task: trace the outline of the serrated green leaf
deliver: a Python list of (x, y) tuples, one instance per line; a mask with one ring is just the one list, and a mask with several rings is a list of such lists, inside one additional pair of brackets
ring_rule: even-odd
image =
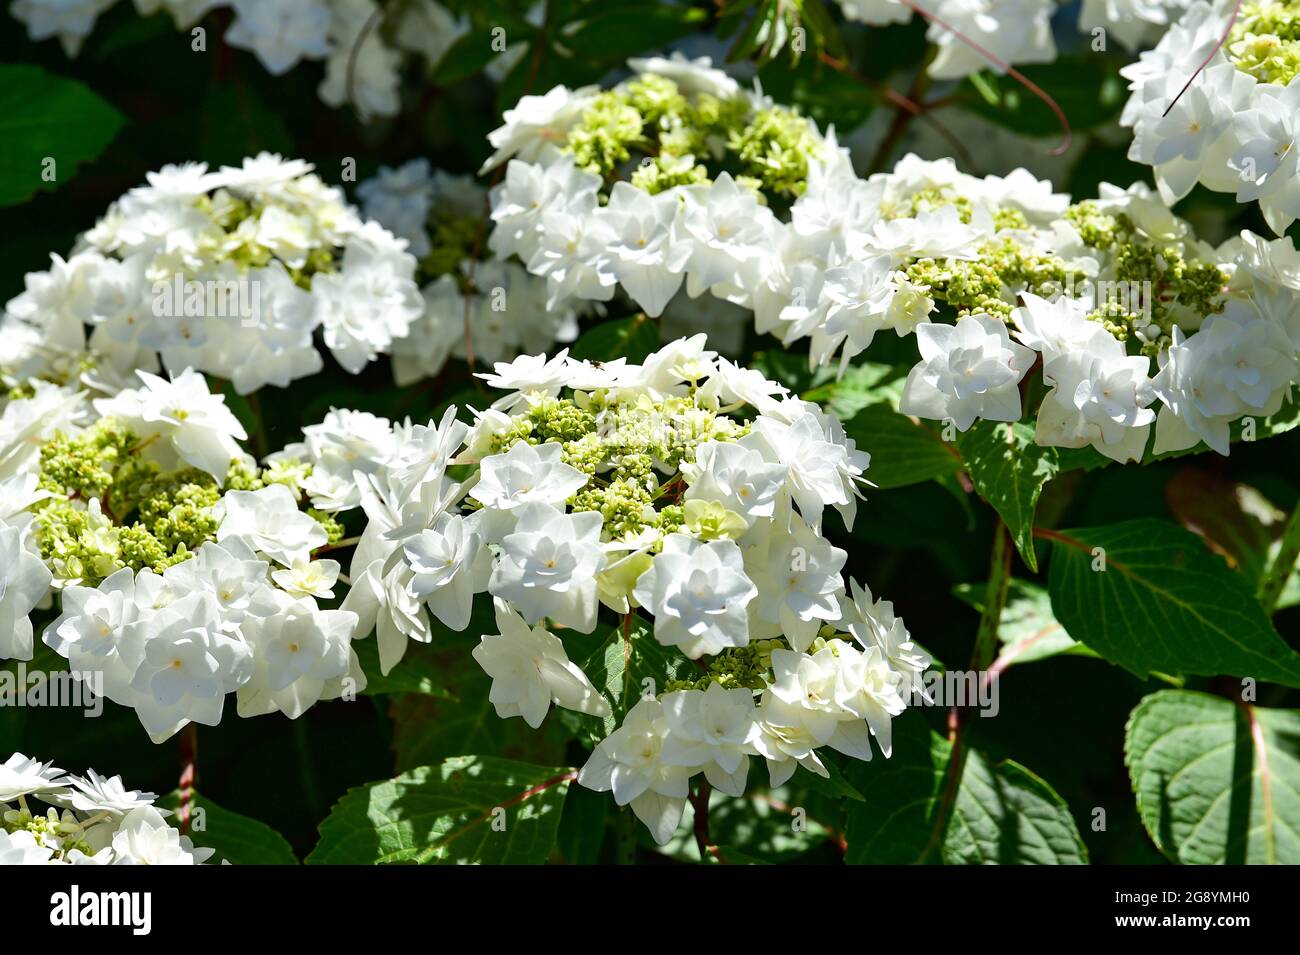
[(1102, 657), (1144, 678), (1154, 672), (1246, 676), (1300, 688), (1300, 656), (1284, 642), (1262, 610), (1245, 578), (1231, 570), (1221, 557), (1209, 552), (1198, 537), (1168, 521), (1140, 519), (1093, 528), (1047, 532), (1052, 548), (1049, 584), (1053, 612), (1071, 636), (1094, 648)]
[(456, 756), (432, 766), (419, 767), (392, 779), (348, 791), (320, 826), (321, 839), (306, 860), (310, 864), (364, 864), (393, 863), (446, 864), (475, 863), (539, 864), (547, 860), (555, 844), (566, 794), (576, 770), (538, 766), (485, 756)]
[(82, 83), (48, 73), (36, 66), (0, 64), (0, 207), (25, 201), (39, 191), (51, 191), (73, 177), (78, 166), (99, 156), (124, 124), (122, 114)]
[(929, 730), (920, 715), (908, 714), (894, 722), (894, 755), (888, 760), (850, 765), (846, 775), (865, 796), (865, 804), (849, 807), (845, 861), (852, 864), (991, 864), (1079, 864), (1087, 861), (1087, 851), (1064, 801), (1045, 781), (1011, 760), (993, 763), (976, 750), (966, 748), (959, 785), (955, 785), (950, 741)]
[[(223, 808), (201, 794), (193, 792), (191, 803), (191, 817), (189, 837), (196, 846), (215, 849), (216, 853), (208, 860), (209, 864), (219, 864), (224, 861), (239, 865), (297, 865), (299, 861), (288, 842), (272, 828), (257, 820)], [(157, 805), (175, 813), (180, 807), (179, 791), (174, 791), (158, 800)], [(167, 818), (174, 826), (179, 823), (176, 815)]]
[(957, 435), (957, 445), (975, 489), (1001, 516), (1020, 554), (1031, 570), (1037, 570), (1037, 559), (1034, 548), (1033, 527), (1037, 502), (1044, 486), (1058, 471), (1056, 449), (1040, 447), (1035, 443), (1033, 427), (1022, 423), (1009, 424), (978, 421), (967, 432)]
[(971, 749), (967, 754), (960, 787), (943, 843), (944, 864), (1087, 864), (1088, 853), (1064, 800), (1042, 779), (1012, 760), (992, 764), (979, 752)]
[(1125, 756), (1140, 815), (1154, 843), (1170, 858), (1186, 864), (1300, 864), (1300, 711), (1267, 709), (1193, 691), (1167, 689), (1144, 698), (1134, 710), (1126, 728)]

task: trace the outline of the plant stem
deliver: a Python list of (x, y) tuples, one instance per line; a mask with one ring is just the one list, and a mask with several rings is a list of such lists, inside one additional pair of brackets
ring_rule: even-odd
[(701, 778), (696, 794), (687, 796), (694, 810), (694, 834), (700, 857), (701, 864), (706, 861), (711, 849), (712, 841), (710, 836), (709, 809), (711, 786), (707, 779)]
[(1005, 605), (1010, 577), (1011, 554), (1009, 544), (1009, 537), (1005, 524), (999, 519), (995, 529), (991, 559), (990, 576), (986, 588), (983, 609), (972, 657), (972, 669), (979, 671), (986, 669), (994, 659), (998, 643), (997, 639), (1001, 616)]
[[(972, 654), (971, 669), (979, 674), (987, 670), (993, 662), (997, 646), (1000, 621), (1005, 604), (1010, 577), (1011, 555), (1007, 530), (1003, 521), (999, 518), (996, 525), (991, 555), (989, 580), (986, 589), (983, 609)], [(933, 852), (940, 849), (949, 815), (957, 799), (965, 764), (965, 751), (964, 740), (967, 724), (962, 720), (960, 708), (955, 705), (949, 710), (948, 725), (948, 737), (951, 747), (946, 775), (947, 781), (930, 839), (918, 862), (923, 862)], [(990, 674), (990, 681), (997, 679), (997, 674)]]
[(1300, 504), (1297, 504), (1290, 517), (1284, 530), (1279, 549), (1263, 574), (1258, 589), (1258, 598), (1266, 613), (1272, 615), (1284, 589), (1293, 572), (1300, 557)]
[(625, 806), (618, 812), (616, 828), (617, 864), (622, 865), (635, 865), (637, 839), (636, 828), (637, 820), (630, 807)]
[(179, 735), (181, 771), (178, 789), (178, 818), (182, 835), (189, 833), (192, 814), (192, 805), (197, 779), (197, 756), (198, 748), (196, 723), (189, 722), (180, 730)]

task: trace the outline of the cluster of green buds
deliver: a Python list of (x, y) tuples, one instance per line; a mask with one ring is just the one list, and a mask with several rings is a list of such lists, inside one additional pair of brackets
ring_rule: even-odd
[[(261, 471), (244, 461), (234, 460), (222, 485), (204, 471), (192, 468), (165, 470), (144, 454), (150, 444), (111, 418), (102, 419), (73, 437), (57, 431), (41, 448), (38, 487), (48, 495), (34, 505), (34, 537), (41, 555), (58, 583), (94, 586), (122, 567), (158, 572), (190, 558), (203, 543), (215, 539), (219, 523), (215, 508), (225, 490), (256, 490), (275, 482), (297, 489), (309, 466), (280, 461)], [(332, 521), (336, 535), (342, 537), (342, 528)]]
[(792, 200), (804, 191), (810, 161), (822, 153), (825, 144), (814, 123), (788, 106), (761, 103), (737, 87), (723, 95), (702, 91), (687, 94), (670, 76), (646, 73), (595, 96), (583, 110), (562, 148), (572, 153), (578, 166), (609, 181), (630, 163), (629, 182), (652, 195), (677, 186), (711, 183), (721, 172), (729, 172), (734, 179), (770, 199)]
[(1300, 71), (1300, 7), (1294, 3), (1275, 0), (1259, 0), (1244, 4), (1232, 27), (1225, 49), (1237, 68), (1254, 76), (1262, 82), (1287, 86)]

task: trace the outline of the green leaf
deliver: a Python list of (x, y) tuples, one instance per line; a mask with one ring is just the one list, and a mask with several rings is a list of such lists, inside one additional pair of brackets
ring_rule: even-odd
[(663, 692), (668, 682), (699, 673), (687, 659), (674, 648), (664, 646), (656, 640), (652, 631), (638, 619), (633, 619), (629, 640), (622, 625), (615, 627), (603, 644), (584, 661), (581, 667), (593, 684), (611, 703), (611, 715), (603, 720), (593, 717), (584, 717), (583, 722), (591, 726), (594, 739), (604, 738), (621, 723), (624, 715), (644, 696), (653, 697)]
[(1208, 551), (1198, 537), (1172, 523), (1153, 519), (1138, 519), (1100, 527), (1045, 533), (1052, 545), (1049, 587), (1053, 612), (1072, 637), (1087, 644), (1105, 658), (1144, 678), (1154, 672), (1246, 676), (1300, 688), (1300, 655), (1287, 646), (1261, 608), (1246, 578), (1232, 571), (1220, 557)]
[(564, 39), (564, 47), (602, 60), (623, 59), (665, 46), (696, 30), (707, 17), (706, 11), (685, 6), (640, 1), (635, 4), (625, 4), (623, 9), (609, 9), (616, 4), (599, 4), (600, 12), (585, 19), (582, 25)]
[(958, 436), (957, 443), (975, 489), (1002, 517), (1022, 557), (1031, 570), (1038, 570), (1033, 540), (1034, 514), (1042, 489), (1058, 470), (1056, 449), (1040, 447), (1035, 443), (1033, 426), (1021, 423), (1009, 424), (979, 421), (968, 431)]
[(1125, 756), (1141, 819), (1155, 844), (1170, 858), (1186, 864), (1300, 864), (1300, 710), (1265, 709), (1198, 692), (1167, 689), (1145, 697), (1134, 710), (1126, 727)]
[[(876, 363), (864, 363), (851, 366), (838, 379), (827, 369), (822, 369), (814, 379), (815, 384), (800, 394), (806, 400), (820, 403), (845, 422), (868, 406), (888, 401), (896, 408), (898, 394), (906, 377), (907, 368)], [(778, 373), (775, 378), (785, 384), (790, 381)]]
[(115, 108), (81, 83), (50, 74), (35, 66), (0, 64), (0, 207), (25, 201), (38, 191), (51, 191), (72, 177), (78, 166), (99, 156), (117, 134), (125, 119)]
[[(953, 767), (950, 741), (929, 730), (923, 718), (909, 714), (894, 722), (894, 754), (889, 760), (851, 765), (847, 774), (866, 802), (849, 808), (845, 861), (852, 864), (914, 864), (923, 862), (953, 864), (1079, 864), (1087, 861), (1086, 849), (1065, 801), (1044, 781), (1014, 761), (991, 762), (978, 751), (966, 748), (962, 767)], [(960, 768), (960, 784), (954, 786), (953, 773)]]
[(875, 758), (868, 763), (856, 762), (846, 768), (846, 776), (865, 799), (864, 805), (851, 807), (847, 818), (845, 862), (851, 864), (910, 864), (939, 862), (945, 810), (943, 803), (950, 787), (947, 773), (950, 757), (949, 741), (930, 731), (920, 713), (909, 713), (893, 721), (893, 755), (887, 760)]
[(474, 863), (539, 864), (547, 860), (555, 844), (566, 794), (577, 771), (560, 768), (544, 767), (484, 756), (456, 756), (435, 765), (416, 768), (396, 778), (349, 790), (320, 825), (320, 841), (305, 861), (314, 864), (349, 864), (404, 863), (439, 864)]
[(1087, 851), (1066, 803), (1046, 782), (1016, 762), (1008, 760), (993, 764), (977, 751), (969, 749), (952, 818), (947, 827), (943, 845), (944, 864), (1087, 864)]
[[(999, 623), (998, 638), (1002, 645), (999, 656), (1003, 666), (1032, 662), (1063, 654), (1097, 657), (1096, 651), (1072, 639), (1052, 613), (1050, 595), (1045, 588), (1025, 580), (1013, 579), (1009, 582), (1007, 597)], [(960, 600), (982, 613), (986, 584), (959, 584), (952, 591)]]
[(500, 52), (494, 49), (494, 38), (493, 28), (481, 27), (459, 37), (445, 53), (435, 68), (431, 79), (436, 84), (449, 85), (479, 73)]
[[(196, 846), (215, 849), (216, 853), (207, 861), (211, 864), (220, 864), (223, 860), (238, 865), (298, 865), (298, 860), (288, 842), (276, 831), (258, 820), (222, 808), (203, 795), (193, 792), (191, 803), (191, 819), (189, 837)], [(156, 802), (159, 807), (177, 812), (180, 806), (179, 791), (174, 791)], [(174, 826), (178, 824), (178, 817), (174, 815), (168, 818)]]
[(572, 787), (566, 799), (557, 838), (557, 849), (564, 862), (575, 865), (592, 865), (601, 862), (601, 851), (613, 801), (607, 793), (597, 792), (582, 786)]
[(661, 345), (657, 325), (642, 313), (628, 318), (601, 322), (582, 334), (569, 348), (571, 358), (603, 362), (624, 358), (631, 363), (641, 362)]
[(960, 456), (925, 422), (918, 422), (896, 411), (886, 403), (876, 403), (864, 408), (844, 423), (846, 434), (856, 442), (858, 448), (871, 453), (871, 463), (865, 476), (882, 489), (895, 488), (953, 474), (961, 468)]

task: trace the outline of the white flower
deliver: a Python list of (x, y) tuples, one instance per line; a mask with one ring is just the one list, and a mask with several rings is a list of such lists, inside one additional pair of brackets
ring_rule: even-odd
[(720, 683), (711, 682), (706, 690), (683, 690), (665, 694), (661, 699), (663, 715), (670, 730), (663, 744), (662, 757), (666, 763), (692, 768), (702, 767), (706, 778), (714, 788), (737, 797), (744, 794), (750, 754), (757, 754), (752, 741), (758, 731), (753, 692), (747, 688), (724, 689)]
[(13, 802), (24, 796), (51, 793), (69, 785), (63, 770), (53, 767), (52, 762), (43, 763), (25, 756), (21, 753), (13, 753), (0, 767), (0, 803)]
[(909, 374), (899, 406), (900, 412), (936, 420), (951, 418), (958, 430), (965, 431), (979, 418), (997, 421), (1018, 421), (1022, 412), (1018, 384), (1035, 360), (1033, 350), (1011, 341), (1004, 322), (983, 313), (962, 317), (955, 325), (924, 323), (917, 327), (917, 339), (922, 359)]
[(306, 558), (311, 551), (326, 544), (328, 539), (325, 529), (312, 517), (299, 509), (297, 499), (288, 488), (280, 484), (270, 484), (256, 491), (229, 491), (221, 498), (225, 513), (217, 532), (218, 543), (233, 537), (242, 538), (251, 547), (287, 567)]
[(777, 223), (770, 209), (760, 204), (756, 192), (737, 185), (728, 172), (723, 172), (711, 184), (685, 191), (686, 203), (680, 225), (681, 234), (691, 242), (691, 253), (686, 265), (688, 274), (687, 291), (692, 298), (719, 285), (743, 283), (742, 272), (747, 264), (762, 257), (771, 246)]
[(612, 791), (618, 806), (630, 805), (638, 818), (647, 826), (656, 842), (663, 846), (671, 837), (680, 822), (688, 792), (689, 768), (667, 764), (663, 754), (664, 741), (669, 729), (662, 705), (657, 701), (642, 700), (628, 712), (621, 726), (599, 743), (577, 777), (580, 784), (597, 791)]
[(745, 549), (745, 567), (759, 594), (749, 607), (751, 635), (758, 638), (784, 636), (795, 650), (804, 651), (811, 645), (823, 622), (834, 621), (840, 616), (839, 599), (844, 587), (840, 573), (847, 559), (847, 552), (830, 544), (796, 515), (790, 515), (789, 530), (774, 527), (756, 544)]
[(418, 599), (423, 600), (435, 617), (453, 630), (462, 631), (469, 625), (474, 595), (486, 589), (491, 571), (491, 557), (470, 518), (443, 514), (438, 517), (432, 527), (405, 541), (403, 547), (403, 555), (412, 572), (408, 587), (409, 592)]
[(601, 516), (598, 512), (565, 513), (548, 504), (530, 503), (516, 509), (517, 518), (514, 532), (503, 537), (499, 558), (489, 581), (489, 591), (517, 608), (531, 625), (546, 617), (584, 633), (590, 633), (595, 627), (597, 607), (596, 576), (604, 562), (604, 550), (600, 542)]
[(1283, 327), (1271, 319), (1260, 317), (1246, 303), (1230, 302), (1223, 313), (1210, 316), (1196, 333), (1186, 337), (1175, 327), (1171, 346), (1159, 355), (1160, 370), (1153, 380), (1153, 388), (1163, 403), (1157, 416), (1155, 454), (1192, 447), (1201, 439), (1220, 454), (1229, 455), (1230, 423), (1245, 414), (1266, 417), (1279, 410), (1300, 370), (1294, 347)]
[(926, 651), (913, 641), (902, 619), (895, 615), (892, 602), (881, 599), (874, 600), (871, 590), (855, 581), (850, 581), (851, 600), (841, 597), (842, 614), (838, 626), (852, 635), (864, 650), (878, 649), (887, 663), (901, 678), (901, 691), (922, 688), (922, 678), (931, 665), (932, 659)]
[(126, 813), (112, 839), (113, 865), (200, 865), (215, 853), (215, 849), (195, 847), (189, 837), (180, 835), (179, 830), (168, 824), (160, 811), (152, 806), (143, 806)]
[(649, 73), (663, 76), (674, 81), (682, 92), (688, 95), (704, 93), (723, 100), (730, 99), (742, 91), (736, 80), (723, 71), (712, 66), (712, 60), (707, 56), (689, 60), (679, 51), (674, 51), (669, 58), (656, 56), (630, 59), (627, 67), (638, 73)]
[(571, 91), (563, 86), (556, 86), (542, 96), (528, 95), (521, 98), (514, 108), (506, 110), (503, 115), (503, 125), (489, 133), (488, 139), (495, 152), (479, 169), (480, 174), (494, 168), (507, 159), (517, 155), (524, 162), (533, 162), (544, 156), (546, 148), (565, 143), (569, 129), (577, 120), (595, 94), (595, 88), (590, 86)]
[(237, 688), (238, 714), (244, 717), (279, 711), (294, 720), (318, 701), (343, 696), (345, 679), (350, 681), (350, 690), (357, 693), (365, 687), (365, 677), (351, 645), (358, 623), (357, 614), (344, 610), (319, 610), (311, 598), (296, 599), (280, 594), (275, 610), (266, 616), (249, 619), (241, 629), (252, 648), (254, 664), (248, 679)]
[(483, 636), (472, 652), (473, 657), (493, 680), (489, 696), (499, 717), (521, 716), (529, 726), (536, 728), (540, 726), (552, 702), (564, 708), (604, 718), (610, 714), (609, 706), (580, 668), (569, 661), (562, 642), (542, 626), (532, 627), (503, 600), (494, 600), (499, 634)]
[(683, 272), (692, 254), (692, 244), (677, 237), (673, 225), (682, 202), (674, 192), (666, 192), (651, 196), (621, 180), (613, 186), (608, 203), (595, 214), (602, 231), (610, 268), (627, 293), (648, 316), (657, 317), (681, 286), (684, 277)]
[(216, 602), (210, 595), (199, 593), (184, 597), (159, 610), (142, 625), (145, 632), (143, 657), (130, 683), (137, 696), (135, 707), (142, 724), (156, 742), (166, 739), (189, 721), (214, 726), (220, 722), (225, 696), (247, 681), (252, 665), (251, 649), (242, 637), (224, 634)]
[(824, 507), (834, 505), (840, 512), (848, 528), (852, 528), (862, 475), (869, 464), (869, 454), (856, 449), (854, 442), (846, 437), (838, 421), (825, 415), (817, 406), (791, 398), (769, 415), (761, 415), (753, 421), (750, 434), (739, 440), (741, 445), (759, 450), (767, 460), (784, 464), (787, 468), (786, 490), (809, 525), (819, 531)]
[(232, 46), (254, 52), (269, 72), (277, 76), (284, 74), (302, 57), (323, 58), (330, 52), (327, 38), (330, 16), (329, 8), (319, 0), (230, 0), (235, 12), (235, 20), (226, 30), (224, 40)]
[(768, 462), (760, 452), (734, 442), (709, 441), (698, 446), (694, 463), (683, 464), (683, 472), (689, 483), (683, 500), (713, 501), (744, 517), (752, 525), (757, 518), (772, 518), (780, 494), (784, 487), (789, 469), (785, 464)]
[(312, 285), (326, 344), (342, 366), (355, 375), (380, 353), (389, 350), (394, 339), (402, 338), (423, 314), (424, 302), (414, 278), (416, 262), (405, 250), (405, 242), (394, 237), (376, 223), (368, 223), (347, 238), (340, 270), (315, 276)]
[(560, 505), (589, 482), (589, 475), (560, 461), (563, 449), (559, 443), (530, 444), (526, 441), (517, 441), (505, 453), (488, 456), (480, 462), (480, 478), (468, 495), (485, 507), (499, 510), (514, 510), (530, 502)]
[(26, 830), (19, 830), (12, 833), (0, 827), (0, 866), (39, 865), (49, 864), (54, 853), (54, 849), (38, 843), (34, 834)]
[(634, 592), (635, 599), (653, 614), (655, 640), (666, 646), (676, 646), (691, 659), (747, 644), (750, 638), (746, 607), (758, 592), (745, 573), (742, 554), (734, 542), (729, 540), (700, 541), (679, 532), (665, 536), (662, 550), (638, 580)]
[(232, 461), (243, 454), (237, 441), (248, 438), (245, 430), (228, 408), (222, 396), (211, 394), (204, 377), (189, 368), (170, 381), (142, 371), (137, 373), (145, 387), (123, 391), (112, 398), (95, 400), (94, 407), (102, 417), (118, 417), (145, 441), (155, 438), (145, 449), (149, 456), (159, 459), (163, 467), (175, 467), (179, 460), (210, 474), (219, 482), (224, 481)]
[(1044, 399), (1039, 411), (1035, 436), (1037, 444), (1064, 447), (1081, 447), (1090, 445), (1104, 455), (1120, 462), (1140, 460), (1145, 449), (1151, 424), (1156, 420), (1156, 413), (1148, 407), (1156, 398), (1149, 376), (1150, 359), (1140, 356), (1127, 356), (1119, 342), (1114, 349), (1100, 355), (1086, 352), (1063, 356), (1044, 368), (1046, 378), (1049, 372), (1054, 386)]
[(294, 560), (288, 568), (273, 571), (270, 576), (275, 583), (293, 597), (299, 598), (303, 597), (328, 598), (333, 596), (333, 587), (339, 576), (340, 564), (333, 560), (312, 560), (300, 557)]
[(1057, 59), (1049, 20), (1055, 8), (1051, 0), (942, 0), (935, 12), (945, 24), (931, 23), (926, 37), (938, 47), (938, 53), (928, 69), (929, 74), (940, 79), (960, 78), (983, 69), (993, 69), (1003, 73), (989, 58), (973, 49), (966, 40), (975, 43), (1004, 63), (1046, 63)]
[(45, 598), (53, 578), (51, 572), (37, 554), (27, 546), (28, 538), (25, 529), (0, 523), (0, 659), (31, 660), (33, 655), (33, 628), (28, 614)]
[(157, 797), (155, 793), (127, 790), (120, 775), (105, 778), (90, 768), (85, 778), (70, 774), (66, 780), (70, 790), (64, 794), (51, 794), (42, 798), (54, 805), (90, 814), (107, 813), (113, 818), (118, 818), (141, 806), (151, 805)]
[(54, 36), (58, 37), (65, 53), (70, 57), (76, 56), (83, 42), (93, 29), (97, 16), (115, 4), (117, 0), (60, 0), (52, 3), (48, 0), (15, 0), (10, 7), (10, 14), (27, 25), (28, 35), (32, 41), (41, 41)]

